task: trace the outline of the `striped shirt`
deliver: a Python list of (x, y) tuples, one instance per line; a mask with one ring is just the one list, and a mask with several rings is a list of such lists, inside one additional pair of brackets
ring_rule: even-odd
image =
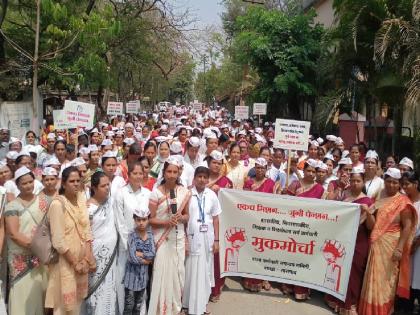
[[(147, 233), (147, 238), (144, 242), (135, 230), (129, 234), (128, 241), (128, 259), (126, 264), (126, 268), (125, 272), (124, 281), (125, 288), (134, 291), (140, 291), (146, 288), (147, 284), (149, 280), (148, 271), (149, 265), (144, 264), (144, 259), (149, 260), (153, 260), (156, 251), (152, 233), (149, 229)], [(136, 256), (136, 251), (142, 252), (144, 256), (142, 258)]]

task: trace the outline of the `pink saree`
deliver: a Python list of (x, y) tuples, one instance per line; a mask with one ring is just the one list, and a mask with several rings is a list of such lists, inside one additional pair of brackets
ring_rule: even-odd
[(323, 195), (324, 191), (324, 189), (321, 184), (315, 183), (310, 189), (306, 190), (305, 190), (300, 181), (296, 180), (291, 183), (288, 188), (287, 191), (288, 194), (293, 196), (311, 198), (321, 199)]
[[(291, 183), (287, 189), (287, 194), (298, 197), (311, 198), (321, 199), (324, 193), (324, 189), (320, 183), (316, 183), (307, 190), (306, 191), (299, 180), (296, 180)], [(296, 300), (305, 300), (309, 298), (310, 293), (310, 289), (303, 287), (295, 285), (283, 285), (283, 291), (286, 291), (286, 293), (294, 293)]]
[[(330, 295), (326, 295), (325, 299), (328, 305), (337, 312), (344, 315), (355, 314), (351, 312), (357, 310), (357, 305), (359, 304), (360, 294), (361, 293), (366, 266), (369, 253), (369, 231), (363, 221), (359, 226), (357, 235), (355, 248), (350, 275), (346, 298), (344, 302)], [(368, 197), (363, 197), (356, 200), (352, 201), (354, 203), (367, 205), (369, 208), (373, 203), (372, 199)]]
[[(275, 182), (268, 178), (267, 177), (258, 187), (254, 185), (254, 179), (250, 179), (245, 182), (244, 185), (243, 189), (252, 191), (268, 193), (273, 193)], [(243, 284), (244, 288), (254, 292), (262, 291), (261, 290), (263, 286), (263, 280), (250, 278), (244, 278), (243, 280)]]
[[(220, 294), (225, 282), (225, 279), (220, 277), (221, 272), (220, 271), (220, 262), (219, 253), (214, 253), (214, 273), (215, 285), (216, 286), (212, 287), (211, 294), (211, 299), (215, 301), (219, 298)], [(217, 186), (220, 188), (232, 188), (233, 186), (232, 181), (228, 178), (225, 176), (220, 176), (218, 179), (208, 184), (208, 187), (213, 190), (212, 186), (213, 187)], [(216, 192), (216, 194), (218, 194), (218, 190), (214, 192)]]
[(380, 200), (376, 202), (377, 208), (376, 223), (371, 233), (370, 238), (371, 247), (368, 259), (358, 311), (360, 315), (388, 315), (393, 312), (395, 296), (409, 298), (410, 290), (410, 281), (411, 277), (410, 270), (410, 251), (416, 228), (416, 224), (412, 224), (410, 236), (404, 246), (400, 262), (392, 260), (393, 253), (398, 243), (401, 232), (400, 215), (403, 210), (410, 210), (414, 218), (413, 222), (417, 222), (417, 214), (415, 209), (407, 196), (399, 194), (398, 195)]

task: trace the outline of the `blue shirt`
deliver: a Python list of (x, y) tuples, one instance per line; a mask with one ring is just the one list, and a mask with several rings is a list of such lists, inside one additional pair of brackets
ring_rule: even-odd
[[(146, 288), (149, 279), (148, 272), (149, 265), (144, 264), (144, 259), (148, 260), (152, 260), (154, 259), (156, 251), (152, 231), (149, 229), (147, 232), (147, 238), (144, 242), (135, 230), (130, 233), (128, 239), (128, 259), (126, 265), (124, 280), (124, 286), (128, 289), (134, 291), (140, 291)], [(140, 251), (143, 253), (143, 257), (136, 257), (136, 251)]]

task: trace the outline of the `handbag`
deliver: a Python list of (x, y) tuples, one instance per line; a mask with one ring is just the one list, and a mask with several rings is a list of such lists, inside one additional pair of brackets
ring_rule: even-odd
[[(41, 221), (38, 225), (35, 231), (30, 247), (33, 254), (38, 257), (41, 263), (46, 265), (53, 264), (57, 263), (59, 257), (58, 253), (55, 249), (52, 244), (50, 227), (49, 220), (47, 216), (48, 212), (44, 216)], [(64, 205), (62, 201), (58, 198), (56, 199), (61, 202), (64, 211)]]

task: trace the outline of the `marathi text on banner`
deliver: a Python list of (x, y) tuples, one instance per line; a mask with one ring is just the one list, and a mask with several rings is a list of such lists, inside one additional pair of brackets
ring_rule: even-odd
[(298, 150), (307, 151), (308, 147), (309, 134), (310, 126), (310, 122), (306, 121), (301, 121), (281, 119), (276, 119), (275, 126), (275, 131), (274, 146), (284, 149), (294, 150)]
[(138, 100), (134, 100), (136, 101), (130, 101), (126, 103), (126, 113), (129, 114), (137, 114), (140, 109), (140, 101)]
[(91, 128), (93, 127), (95, 112), (95, 105), (93, 104), (74, 101), (66, 100), (63, 110), (64, 110), (64, 121), (75, 126), (87, 128)]
[(196, 111), (201, 111), (203, 108), (203, 104), (201, 103), (193, 103), (193, 109)]
[(235, 119), (240, 120), (245, 119), (245, 120), (249, 118), (249, 106), (235, 106), (235, 116), (234, 114)]
[(63, 110), (53, 110), (53, 114), (54, 128), (56, 129), (60, 129), (60, 130), (76, 128), (79, 127), (73, 122), (68, 122), (65, 117), (65, 111)]
[(123, 115), (123, 102), (108, 102), (107, 111), (107, 115), (113, 116), (116, 115)]
[(253, 106), (253, 115), (266, 115), (267, 111), (267, 104), (265, 103), (254, 103)]
[(346, 296), (360, 215), (359, 205), (355, 204), (306, 198), (293, 197), (246, 191), (223, 189), (219, 193), (219, 198), (223, 210), (220, 221), (220, 260), (222, 276), (238, 276), (255, 278), (297, 285), (322, 291), (344, 300)]

